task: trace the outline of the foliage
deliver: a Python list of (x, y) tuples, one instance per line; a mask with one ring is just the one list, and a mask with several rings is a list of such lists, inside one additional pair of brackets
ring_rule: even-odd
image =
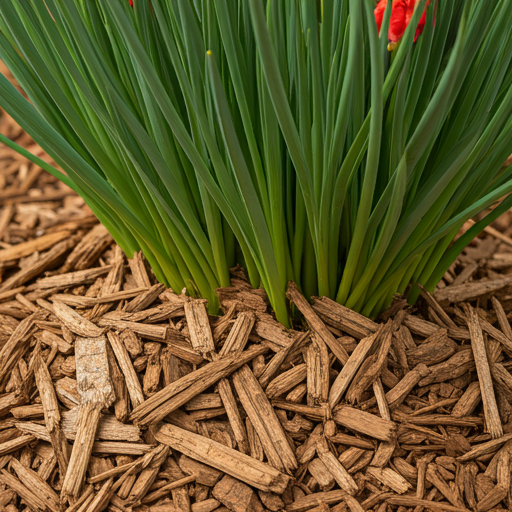
[[(385, 12), (380, 39), (374, 17), (375, 0), (134, 0), (133, 7), (125, 0), (4, 0), (0, 1), (0, 55), (28, 95), (29, 103), (0, 75), (0, 105), (51, 155), (67, 176), (48, 168), (81, 194), (128, 255), (141, 248), (159, 279), (173, 288), (208, 298), (211, 312), (219, 308), (215, 288), (229, 285), (229, 268), (236, 263), (244, 264), (253, 286), (264, 286), (279, 320), (289, 322), (285, 294), (288, 280), (295, 280), (307, 296), (326, 295), (371, 317), (390, 304), (394, 294), (409, 291), (411, 302), (417, 297), (419, 282), (431, 290), (463, 247), (491, 220), (511, 206), (512, 170), (501, 166), (512, 151), (512, 11), (507, 0), (456, 0), (429, 2), (423, 34), (412, 42), (427, 1), (421, 0), (403, 37), (391, 54), (387, 49), (391, 2)], [(451, 242), (464, 222), (504, 198), (500, 205), (451, 246)]]

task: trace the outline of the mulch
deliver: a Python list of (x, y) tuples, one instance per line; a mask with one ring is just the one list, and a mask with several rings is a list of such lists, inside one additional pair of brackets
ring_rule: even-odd
[[(512, 395), (512, 226), (510, 213), (501, 218), (461, 254), (432, 295), (424, 292), (414, 309), (399, 298), (376, 323), (323, 297), (307, 302), (292, 283), (287, 291), (297, 317), (293, 329), (285, 329), (274, 320), (264, 291), (251, 289), (241, 268), (232, 269), (232, 287), (218, 290), (224, 315), (208, 316), (204, 302), (159, 285), (141, 254), (128, 261), (79, 196), (6, 147), (0, 151), (0, 510), (13, 511), (218, 511), (376, 511), (511, 511)], [(45, 157), (7, 115), (0, 116), (0, 132)]]

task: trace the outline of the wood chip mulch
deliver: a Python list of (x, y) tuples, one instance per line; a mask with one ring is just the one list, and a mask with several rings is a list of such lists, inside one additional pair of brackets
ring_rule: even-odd
[[(307, 302), (292, 283), (287, 292), (299, 318), (291, 331), (283, 328), (273, 319), (265, 293), (251, 289), (240, 269), (232, 269), (232, 288), (219, 290), (224, 316), (208, 316), (204, 301), (176, 293), (157, 283), (140, 254), (128, 261), (80, 198), (61, 184), (5, 147), (0, 150), (0, 511), (102, 511), (200, 512), (411, 511), (512, 511), (511, 478), (512, 423), (512, 241), (509, 237), (511, 215), (504, 217), (464, 251), (432, 295), (425, 292), (414, 310), (399, 300), (376, 323), (323, 297)], [(5, 114), (0, 117), (0, 130), (30, 149), (31, 140)]]

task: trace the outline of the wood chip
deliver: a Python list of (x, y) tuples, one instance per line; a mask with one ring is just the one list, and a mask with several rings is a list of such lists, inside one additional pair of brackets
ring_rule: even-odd
[(172, 425), (163, 425), (155, 435), (157, 440), (186, 455), (205, 464), (209, 465), (247, 484), (262, 490), (282, 494), (291, 478), (275, 469), (271, 466), (250, 457), (215, 441), (179, 428)]

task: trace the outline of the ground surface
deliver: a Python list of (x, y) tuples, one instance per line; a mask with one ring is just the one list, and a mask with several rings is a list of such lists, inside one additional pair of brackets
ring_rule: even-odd
[[(140, 255), (128, 262), (81, 199), (64, 186), (4, 146), (0, 149), (0, 510), (141, 511), (331, 511), (512, 510), (510, 476), (512, 441), (512, 328), (512, 248), (510, 215), (505, 216), (464, 251), (432, 296), (425, 294), (414, 309), (399, 301), (377, 324), (323, 298), (308, 304), (292, 286), (288, 295), (304, 318), (288, 331), (274, 321), (263, 292), (251, 289), (238, 269), (233, 270), (233, 287), (219, 292), (225, 316), (208, 318), (203, 302), (176, 294), (157, 283)], [(0, 132), (37, 152), (31, 140), (5, 114), (0, 117)]]

